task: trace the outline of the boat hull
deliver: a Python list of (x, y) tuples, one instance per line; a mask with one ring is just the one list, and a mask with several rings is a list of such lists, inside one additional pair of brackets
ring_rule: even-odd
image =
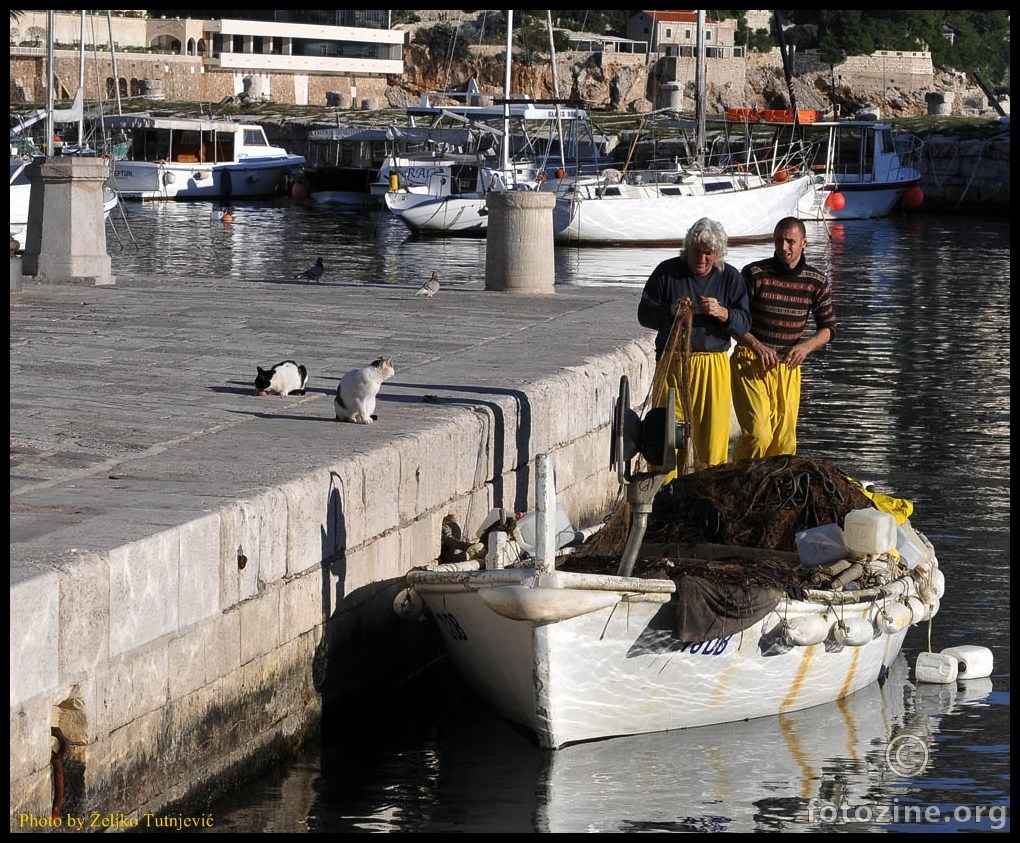
[[(800, 205), (798, 215), (805, 220), (845, 221), (883, 218), (889, 215), (909, 188), (917, 186), (919, 182), (918, 178), (907, 181), (883, 184), (868, 183), (864, 184), (827, 184), (806, 195)], [(837, 192), (844, 199), (837, 209), (828, 198)]]
[[(886, 631), (878, 619), (883, 606), (918, 594), (912, 577), (907, 576), (884, 587), (883, 594), (854, 603), (835, 603), (820, 596), (805, 600), (784, 599), (762, 619), (740, 632), (696, 642), (681, 641), (675, 632), (677, 609), (670, 580), (652, 580), (518, 569), (446, 573), (440, 568), (408, 573), (407, 580), (439, 624), (452, 663), (499, 713), (535, 734), (541, 746), (553, 749), (579, 742), (617, 736), (669, 731), (788, 713), (840, 699), (878, 680), (899, 653), (909, 625)], [(825, 627), (824, 639), (810, 644), (793, 645), (787, 632), (790, 623), (801, 616)], [(841, 631), (868, 625), (873, 632), (853, 645), (839, 643)]]
[(453, 236), (484, 237), (487, 232), (488, 214), (485, 195), (435, 197), (431, 194), (402, 190), (388, 192), (384, 199), (387, 208), (404, 223), (412, 233), (424, 236)]
[(298, 173), (304, 160), (300, 155), (285, 158), (249, 159), (236, 163), (206, 164), (187, 164), (171, 162), (119, 161), (114, 163), (111, 182), (122, 198), (134, 200), (173, 200), (250, 199), (272, 198), (283, 189), (287, 178)]
[(681, 246), (687, 231), (699, 218), (709, 217), (721, 223), (732, 241), (772, 239), (775, 222), (787, 216), (797, 216), (801, 201), (813, 192), (813, 181), (807, 174), (781, 182), (765, 183), (745, 189), (729, 187), (738, 183), (740, 177), (716, 182), (702, 192), (690, 192), (682, 185), (624, 185), (587, 188), (581, 184), (572, 192), (558, 197), (553, 213), (554, 240), (559, 245), (592, 246)]

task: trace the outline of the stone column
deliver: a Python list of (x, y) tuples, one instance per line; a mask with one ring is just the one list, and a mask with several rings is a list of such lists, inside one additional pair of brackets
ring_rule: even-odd
[(489, 193), (486, 202), (489, 215), (486, 240), (485, 290), (532, 293), (554, 293), (554, 272), (553, 209), (555, 205), (554, 193), (534, 190), (514, 190)]
[(19, 245), (14, 237), (10, 237), (10, 292), (20, 292), (22, 289), (22, 258), (19, 253)]
[(111, 260), (107, 252), (105, 215), (103, 206), (104, 183), (110, 173), (106, 159), (74, 156), (47, 158), (26, 167), (26, 174), (32, 184), (23, 266), (24, 274), (45, 282), (96, 285), (113, 285), (116, 279), (111, 273)]

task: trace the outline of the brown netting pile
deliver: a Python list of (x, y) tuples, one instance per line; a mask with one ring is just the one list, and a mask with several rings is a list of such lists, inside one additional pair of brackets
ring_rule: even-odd
[[(872, 508), (874, 504), (857, 483), (829, 463), (819, 460), (786, 455), (727, 464), (680, 476), (657, 493), (643, 542), (651, 544), (675, 543), (687, 547), (705, 543), (796, 552), (795, 534), (799, 531), (830, 523), (842, 524), (846, 513), (856, 509)], [(583, 555), (588, 558), (618, 559), (624, 550), (631, 520), (629, 505), (622, 499), (606, 520), (606, 526), (583, 546)]]
[(844, 515), (855, 509), (873, 508), (873, 503), (858, 484), (832, 465), (820, 460), (785, 455), (726, 464), (679, 477), (657, 495), (645, 538), (649, 542), (709, 543), (790, 551), (796, 551), (795, 534), (799, 531), (830, 523), (843, 523)]

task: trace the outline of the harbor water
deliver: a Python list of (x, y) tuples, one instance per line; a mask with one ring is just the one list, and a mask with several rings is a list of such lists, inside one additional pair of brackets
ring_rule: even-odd
[[(831, 274), (839, 325), (837, 338), (805, 364), (799, 439), (800, 455), (824, 459), (883, 492), (913, 501), (912, 523), (932, 540), (947, 580), (946, 593), (933, 622), (913, 627), (888, 678), (841, 701), (789, 715), (670, 733), (620, 738), (545, 751), (515, 727), (491, 714), (449, 669), (439, 666), (399, 695), (348, 720), (323, 722), (323, 738), (253, 782), (203, 808), (213, 821), (207, 832), (800, 832), (805, 831), (1008, 832), (1010, 803), (1010, 235), (1006, 219), (923, 214), (809, 227), (808, 259)], [(386, 212), (342, 213), (288, 201), (237, 205), (226, 224), (211, 203), (129, 204), (107, 224), (114, 275), (287, 281), (322, 257), (326, 268), (320, 284), (421, 283), (434, 268), (444, 286), (480, 281), (485, 271), (485, 240), (417, 240)], [(556, 249), (557, 285), (620, 285), (634, 296), (635, 317), (641, 286), (655, 265), (675, 249)], [(918, 653), (968, 645), (987, 647), (995, 658), (991, 677), (940, 685), (917, 683), (913, 669)], [(772, 252), (767, 243), (732, 248), (727, 259), (737, 266)]]

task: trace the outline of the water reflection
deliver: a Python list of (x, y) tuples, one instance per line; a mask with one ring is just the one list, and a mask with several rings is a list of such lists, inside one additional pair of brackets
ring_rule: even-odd
[[(880, 809), (914, 804), (919, 780), (938, 771), (941, 758), (937, 739), (946, 720), (986, 708), (993, 688), (990, 678), (947, 686), (913, 685), (905, 659), (896, 660), (884, 685), (875, 683), (841, 701), (782, 716), (676, 732), (620, 738), (570, 746), (555, 752), (542, 751), (518, 728), (487, 713), (469, 693), (458, 697), (442, 714), (421, 718), (399, 712), (399, 706), (359, 724), (360, 740), (352, 734), (324, 749), (311, 748), (284, 778), (219, 809), (215, 832), (292, 830), (296, 810), (310, 832), (676, 832), (695, 831), (768, 832), (834, 828), (848, 830), (861, 816), (878, 815)], [(913, 741), (914, 770), (897, 770), (889, 763), (890, 746), (905, 739)], [(889, 820), (863, 824), (903, 831), (905, 822)], [(290, 795), (290, 815), (281, 815), (272, 809)]]

